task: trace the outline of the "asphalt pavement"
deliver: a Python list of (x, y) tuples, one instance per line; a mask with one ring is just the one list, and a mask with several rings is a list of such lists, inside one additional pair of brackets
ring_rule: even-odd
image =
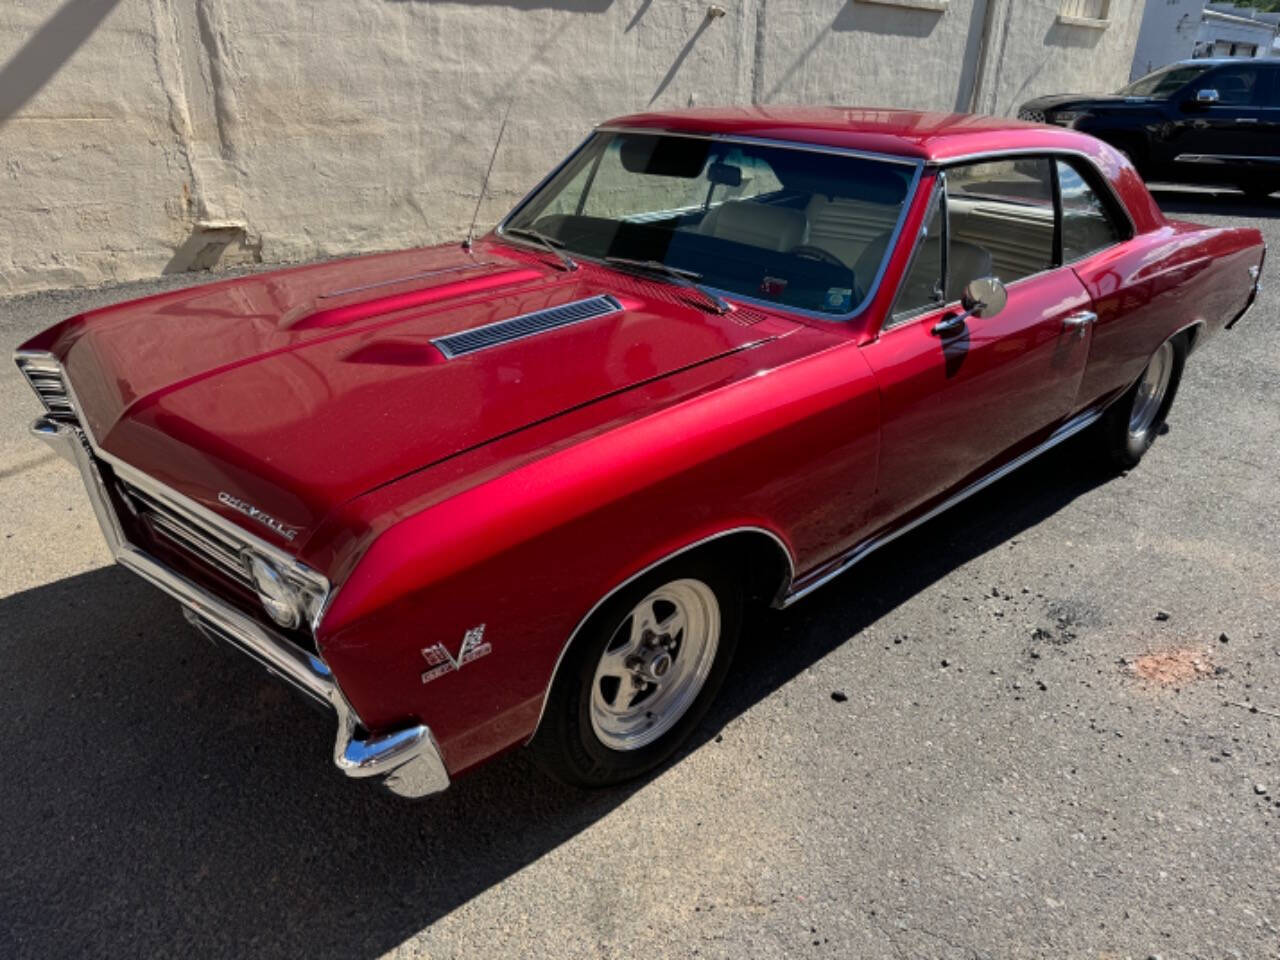
[[(243, 659), (208, 644), (185, 625), (175, 602), (110, 563), (77, 476), (25, 432), (38, 407), (12, 366), (0, 365), (0, 957), (433, 957), (1250, 958), (1280, 957), (1280, 273), (1280, 197), (1258, 206), (1229, 191), (1159, 190), (1171, 216), (1261, 226), (1273, 250), (1260, 303), (1237, 328), (1193, 354), (1166, 432), (1137, 470), (1118, 477), (1091, 467), (1078, 444), (1067, 444), (895, 543), (810, 599), (755, 623), (718, 706), (682, 757), (649, 779), (623, 790), (587, 794), (556, 785), (515, 752), (420, 804), (393, 800), (332, 770), (332, 724)], [(89, 307), (193, 282), (185, 278), (0, 301), (0, 346), (5, 352), (45, 325)]]

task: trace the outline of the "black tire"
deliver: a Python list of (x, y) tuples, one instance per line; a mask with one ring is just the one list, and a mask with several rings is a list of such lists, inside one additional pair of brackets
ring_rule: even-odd
[[(551, 686), (542, 721), (531, 745), (536, 761), (552, 776), (571, 785), (592, 788), (612, 786), (640, 776), (666, 761), (701, 722), (723, 683), (738, 644), (742, 623), (744, 593), (737, 566), (725, 555), (709, 551), (677, 559), (637, 579), (605, 602), (583, 627), (564, 656)], [(719, 630), (710, 664), (698, 689), (689, 693), (691, 700), (660, 736), (652, 742), (621, 750), (606, 744), (594, 725), (592, 694), (597, 691), (597, 668), (603, 669), (602, 657), (620, 645), (619, 637), (630, 632), (633, 611), (648, 599), (677, 584), (698, 583), (709, 590), (718, 608)], [(690, 639), (685, 636), (672, 658), (671, 672)]]
[[(1185, 336), (1179, 335), (1161, 346), (1152, 357), (1142, 377), (1108, 408), (1099, 424), (1097, 433), (1103, 455), (1115, 467), (1126, 470), (1137, 466), (1158, 435), (1176, 395), (1187, 356), (1187, 344)], [(1165, 360), (1169, 365), (1168, 378), (1157, 403), (1144, 387), (1153, 368), (1160, 361), (1166, 346), (1171, 352)], [(1145, 405), (1145, 416), (1137, 413), (1140, 402)]]

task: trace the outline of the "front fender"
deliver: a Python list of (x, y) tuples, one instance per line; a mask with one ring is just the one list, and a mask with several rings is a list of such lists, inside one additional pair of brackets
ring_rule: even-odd
[[(586, 439), (554, 440), (568, 425), (548, 425), (502, 442), (518, 465), (507, 469), (500, 450), (480, 451), (482, 481), (452, 487), (444, 474), (413, 478), (422, 489), (443, 483), (451, 494), (398, 518), (369, 544), (324, 617), (320, 638), (321, 651), (365, 724), (375, 729), (414, 720), (431, 724), (452, 774), (531, 735), (555, 666), (574, 629), (601, 598), (636, 572), (689, 545), (733, 529), (753, 528), (775, 538), (798, 563), (816, 557), (838, 523), (848, 527), (855, 504), (869, 502), (875, 479), (879, 403), (869, 371), (852, 341), (807, 356), (813, 341), (787, 348), (800, 355), (783, 367), (663, 406), (651, 397), (618, 398), (619, 406), (654, 404), (658, 411), (590, 432)], [(388, 489), (352, 509), (376, 513), (402, 494)], [(484, 651), (463, 656), (464, 636), (478, 637), (482, 626)], [(459, 474), (478, 467), (454, 465)]]

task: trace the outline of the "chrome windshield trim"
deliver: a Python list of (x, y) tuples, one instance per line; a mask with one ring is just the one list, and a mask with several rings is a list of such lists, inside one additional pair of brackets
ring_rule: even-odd
[(673, 136), (722, 142), (764, 146), (887, 161), (910, 166), (923, 166), (925, 158), (799, 141), (718, 133), (704, 133), (669, 129), (660, 127), (613, 125), (603, 125), (596, 128), (594, 132), (643, 134)]
[(116, 561), (180, 602), (186, 617), (208, 637), (227, 642), (314, 700), (332, 709), (339, 720), (332, 759), (341, 772), (354, 777), (381, 777), (388, 790), (402, 796), (420, 796), (446, 789), (450, 781), (441, 753), (429, 728), (420, 724), (377, 734), (367, 734), (324, 659), (277, 635), (173, 569), (128, 542), (120, 526), (84, 431), (76, 426), (44, 416), (33, 422), (32, 432), (77, 466), (104, 536)]
[[(556, 176), (576, 158), (598, 134), (626, 133), (681, 137), (835, 155), (889, 162), (914, 168), (912, 177), (908, 184), (886, 249), (876, 273), (861, 302), (847, 313), (837, 314), (783, 304), (750, 296), (703, 282), (702, 287), (726, 299), (782, 313), (802, 316), (831, 323), (846, 324), (860, 317), (875, 300), (899, 240), (904, 222), (914, 200), (926, 163), (922, 158), (793, 141), (722, 134), (698, 133), (657, 128), (602, 125), (598, 127), (567, 157), (558, 165), (499, 222), (493, 233), (505, 240), (504, 231), (511, 220)], [(572, 249), (573, 255), (579, 260), (613, 269), (601, 259)]]

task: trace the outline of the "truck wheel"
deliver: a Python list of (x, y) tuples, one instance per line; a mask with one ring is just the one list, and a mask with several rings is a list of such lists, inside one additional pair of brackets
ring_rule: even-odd
[(639, 776), (668, 759), (702, 719), (724, 680), (738, 642), (742, 619), (743, 591), (733, 566), (709, 554), (676, 561), (645, 575), (610, 598), (579, 631), (554, 678), (541, 723), (531, 746), (540, 764), (559, 780), (578, 786), (603, 788)]
[(1177, 390), (1186, 359), (1186, 340), (1180, 335), (1165, 342), (1155, 352), (1139, 380), (1107, 410), (1098, 426), (1105, 454), (1114, 465), (1122, 469), (1134, 468), (1152, 444), (1164, 422)]

